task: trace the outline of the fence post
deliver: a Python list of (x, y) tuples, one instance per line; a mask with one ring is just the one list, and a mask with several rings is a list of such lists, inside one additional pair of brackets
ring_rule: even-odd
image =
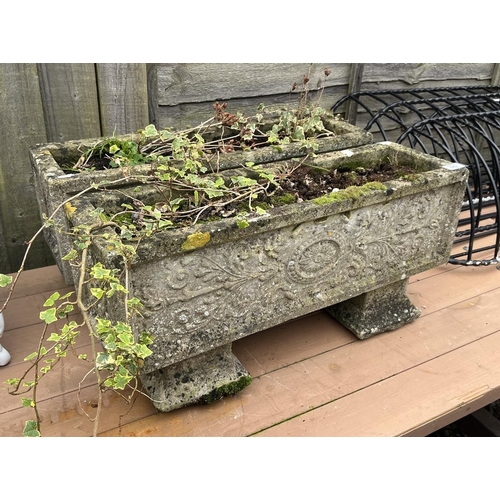
[(94, 63), (57, 63), (47, 64), (37, 64), (48, 142), (63, 142), (69, 140), (97, 137), (101, 136), (95, 67)]
[[(356, 92), (360, 90), (362, 82), (364, 67), (364, 63), (353, 63), (351, 67), (350, 77), (348, 89), (348, 94)], [(356, 102), (351, 99), (346, 102), (345, 119), (351, 124), (356, 125), (357, 111), (358, 106)]]
[(133, 133), (149, 124), (146, 64), (126, 63), (100, 63), (96, 65), (102, 130), (102, 135), (107, 135)]
[[(1, 118), (0, 135), (0, 217), (3, 233), (0, 242), (0, 272), (7, 273), (17, 271), (20, 267), (26, 248), (26, 243), (36, 232), (41, 224), (32, 177), (28, 151), (30, 147), (38, 143), (47, 142), (40, 90), (36, 64), (32, 63), (17, 64), (13, 63), (0, 64), (0, 114)], [(26, 268), (44, 267), (54, 262), (43, 237), (39, 237), (34, 243), (26, 264)]]

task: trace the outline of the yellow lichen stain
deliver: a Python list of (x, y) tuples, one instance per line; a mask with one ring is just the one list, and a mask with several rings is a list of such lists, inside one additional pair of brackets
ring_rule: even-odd
[(206, 233), (198, 232), (188, 236), (184, 242), (181, 247), (183, 251), (189, 251), (197, 249), (202, 247), (206, 245), (210, 240), (210, 233), (206, 232)]
[(64, 205), (64, 209), (67, 217), (70, 219), (73, 217), (74, 213), (77, 209), (77, 208), (72, 205), (71, 202), (66, 202)]

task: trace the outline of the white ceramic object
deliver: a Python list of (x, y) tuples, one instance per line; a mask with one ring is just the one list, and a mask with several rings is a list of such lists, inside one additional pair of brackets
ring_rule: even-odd
[[(10, 362), (11, 358), (11, 357), (8, 351), (0, 345), (0, 366), (4, 366), (6, 365)], [(3, 333), (5, 324), (4, 322), (3, 313), (0, 313), (0, 337), (1, 339)]]

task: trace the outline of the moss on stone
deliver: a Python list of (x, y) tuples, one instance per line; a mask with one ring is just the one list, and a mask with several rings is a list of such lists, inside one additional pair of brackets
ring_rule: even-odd
[(422, 174), (414, 173), (416, 174), (405, 174), (399, 177), (400, 180), (402, 180), (414, 183), (415, 182), (423, 181), (425, 178), (426, 177)]
[(282, 195), (281, 196), (277, 195), (271, 197), (271, 203), (276, 206), (287, 205), (295, 203), (297, 201), (294, 195), (290, 193), (286, 193)]
[(355, 200), (368, 193), (371, 191), (378, 190), (386, 191), (386, 187), (383, 183), (377, 182), (371, 182), (360, 186), (351, 186), (345, 189), (339, 190), (312, 200), (314, 204), (323, 205), (330, 203), (347, 200)]
[(251, 383), (252, 379), (251, 375), (243, 375), (237, 380), (221, 386), (213, 390), (209, 393), (201, 397), (198, 402), (201, 404), (210, 404), (222, 399), (227, 396), (232, 396), (236, 394), (246, 387)]
[(183, 251), (189, 251), (194, 250), (200, 248), (204, 246), (209, 242), (211, 238), (210, 233), (206, 232), (204, 233), (198, 232), (188, 236), (184, 242), (181, 247)]

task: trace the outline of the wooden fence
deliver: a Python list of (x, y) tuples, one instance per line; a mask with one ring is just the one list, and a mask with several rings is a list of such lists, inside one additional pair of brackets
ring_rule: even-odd
[[(259, 103), (272, 104), (289, 102), (292, 83), (300, 84), (305, 74), (309, 74), (311, 88), (325, 87), (321, 97), (321, 104), (327, 109), (348, 92), (361, 89), (371, 89), (500, 84), (499, 66), (495, 63), (446, 63), (440, 64), (420, 63), (362, 64), (358, 63), (226, 64), (163, 63), (159, 64), (113, 64), (34, 63), (30, 64), (0, 64), (0, 272), (13, 272), (20, 268), (27, 243), (41, 226), (28, 156), (28, 149), (35, 144), (134, 132), (152, 122), (158, 127), (195, 125), (211, 117), (215, 100), (227, 102), (230, 111), (254, 111)], [(53, 260), (42, 236), (35, 240), (25, 267), (34, 268), (52, 264)], [(344, 109), (345, 116), (354, 116), (355, 109)], [(325, 81), (324, 70), (327, 66), (331, 73)]]

